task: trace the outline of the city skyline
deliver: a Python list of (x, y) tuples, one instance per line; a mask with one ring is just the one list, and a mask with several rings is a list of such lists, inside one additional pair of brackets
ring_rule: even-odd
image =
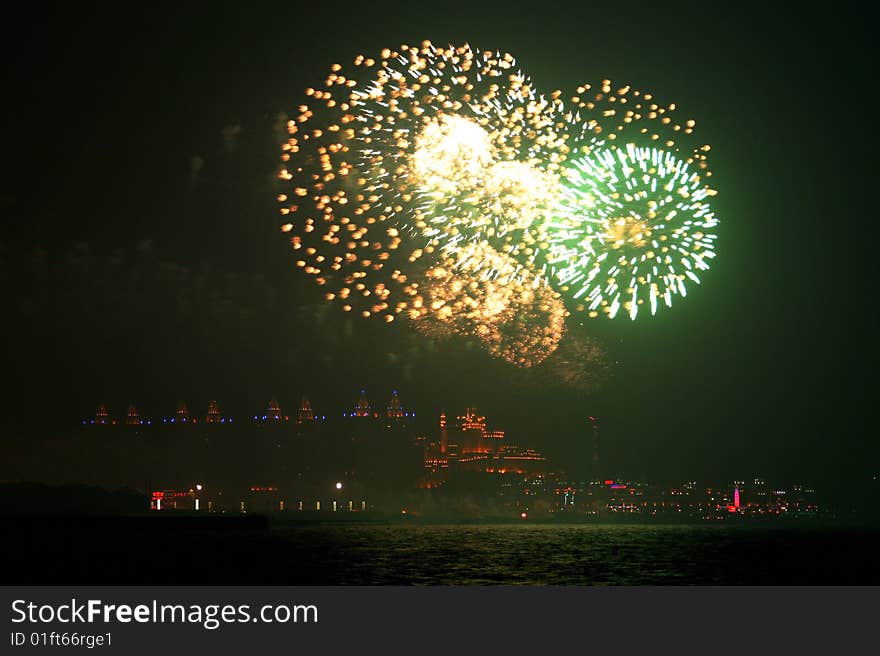
[[(446, 437), (449, 430), (463, 434), (478, 433), (478, 441), (486, 444), (503, 442), (507, 432), (496, 419), (491, 425), (472, 403), (460, 414), (448, 414), (445, 410), (432, 417), (422, 416), (421, 423), (408, 425), (410, 435), (424, 450), (424, 465), (429, 475), (446, 468), (446, 442), (452, 443), (456, 460), (460, 442), (465, 454), (485, 455), (494, 451), (495, 446), (481, 447), (474, 443), (468, 446), (467, 437)], [(335, 412), (329, 416), (315, 413), (309, 396), (302, 395), (293, 415), (285, 413), (274, 395), (261, 414), (244, 416), (242, 421), (250, 426), (287, 425), (294, 429), (305, 424), (323, 425), (329, 420), (332, 427), (334, 420), (393, 420), (416, 419), (416, 413), (405, 409), (397, 389), (392, 390), (387, 403), (372, 404), (366, 395), (366, 388), (362, 388), (357, 396), (352, 395), (351, 412)], [(599, 419), (588, 415), (585, 419), (582, 441), (578, 448), (569, 452), (568, 457), (547, 463), (547, 469), (539, 475), (557, 476), (559, 471), (570, 477), (574, 471), (579, 471), (578, 479), (609, 483), (604, 478), (611, 474), (619, 480), (638, 480), (629, 475), (624, 468), (608, 468), (600, 456), (601, 433)], [(82, 420), (82, 426), (155, 429), (170, 428), (174, 423), (191, 427), (232, 424), (234, 419), (221, 411), (216, 400), (210, 400), (200, 422), (198, 414), (191, 411), (185, 402), (179, 402), (173, 416), (162, 417), (154, 426), (152, 420), (140, 414), (132, 403), (125, 414), (114, 420), (104, 404), (100, 404), (93, 418)], [(731, 486), (743, 485), (746, 479), (764, 480), (763, 476), (741, 472), (728, 478)], [(800, 487), (811, 477), (789, 476), (784, 485)], [(642, 477), (654, 481), (660, 480), (673, 481), (676, 476), (649, 476)], [(693, 478), (720, 480), (717, 476), (682, 477), (689, 482)], [(526, 449), (540, 460), (546, 460), (540, 452)], [(581, 460), (575, 464), (571, 459), (571, 453), (577, 453)], [(527, 444), (541, 441), (527, 439)], [(870, 480), (876, 481), (878, 477), (873, 475)], [(419, 486), (430, 480), (430, 475)]]
[[(750, 471), (760, 471), (785, 480), (811, 480), (820, 482), (825, 486), (833, 488), (836, 479), (843, 488), (852, 477), (848, 474), (840, 476), (827, 471), (820, 475), (810, 472), (800, 472), (795, 470), (779, 471), (774, 468), (747, 463), (734, 466), (720, 467), (700, 477), (707, 478), (727, 477), (732, 480)], [(159, 412), (153, 415), (142, 406), (131, 403), (114, 406), (118, 410), (107, 415), (108, 423), (126, 424), (129, 414), (133, 409), (144, 423), (156, 421), (171, 424), (182, 409), (201, 422), (213, 407), (217, 411), (217, 399), (202, 395), (206, 399), (211, 398), (204, 406), (205, 413), (190, 408), (185, 401), (159, 403), (159, 407), (168, 409), (175, 408), (174, 412)], [(644, 478), (660, 477), (667, 480), (690, 477), (680, 470), (675, 471), (646, 467), (633, 467), (617, 456), (613, 431), (611, 437), (606, 434), (603, 446), (607, 447), (606, 460), (617, 474), (629, 472)], [(567, 435), (574, 436), (572, 441), (566, 441), (563, 449), (554, 449), (551, 442), (549, 452), (558, 460), (561, 454), (572, 453), (572, 447), (588, 448), (586, 442), (591, 439), (593, 422), (597, 421), (593, 415), (587, 414), (574, 419), (573, 425), (569, 425)], [(240, 402), (230, 404), (237, 409), (235, 414), (227, 411), (229, 406), (223, 403), (220, 414), (231, 423), (236, 420), (240, 422), (259, 422), (265, 412), (269, 412), (271, 404), (277, 402), (277, 395), (271, 397), (268, 406), (264, 401), (261, 411), (255, 415), (252, 408), (243, 407)], [(348, 398), (347, 406), (337, 407), (326, 414), (328, 405), (321, 404), (318, 417), (325, 421), (355, 415), (342, 410), (346, 407), (356, 411), (358, 402), (357, 395), (353, 390), (346, 394), (327, 395), (325, 390), (325, 398)], [(423, 430), (435, 426), (438, 419), (456, 404), (435, 401), (431, 405), (436, 408), (435, 412), (410, 412), (413, 422), (418, 418), (417, 426)], [(315, 396), (292, 393), (283, 407), (293, 408), (297, 414), (301, 410), (297, 407), (305, 400), (312, 407)], [(546, 448), (547, 438), (545, 431), (531, 429), (530, 442), (533, 446)], [(107, 412), (107, 404), (100, 403), (96, 415), (78, 421), (82, 425), (92, 424), (102, 409)], [(64, 436), (64, 427), (72, 427), (72, 423), (62, 422), (63, 418), (57, 417), (60, 432)], [(858, 478), (865, 480), (873, 478), (872, 468), (867, 468), (866, 473)], [(393, 400), (398, 392), (397, 388), (390, 388), (389, 401)], [(459, 406), (468, 409), (473, 403), (466, 401)], [(294, 422), (296, 418), (288, 413), (284, 416)], [(508, 419), (507, 425), (516, 425), (517, 421)], [(360, 390), (361, 397), (366, 392), (363, 386)], [(384, 403), (379, 403), (383, 410), (384, 417)], [(374, 390), (378, 386), (369, 386)], [(450, 414), (455, 417), (455, 410)], [(293, 402), (298, 397), (299, 402)]]

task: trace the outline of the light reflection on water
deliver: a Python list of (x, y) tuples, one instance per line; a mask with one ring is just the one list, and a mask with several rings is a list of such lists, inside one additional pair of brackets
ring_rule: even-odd
[(401, 585), (471, 584), (592, 585), (771, 584), (854, 584), (880, 581), (880, 572), (873, 555), (880, 546), (880, 532), (815, 527), (752, 527), (689, 525), (451, 525), (445, 526), (349, 525), (288, 527), (276, 530), (275, 537), (286, 542), (287, 551), (299, 564), (289, 563), (281, 584)]

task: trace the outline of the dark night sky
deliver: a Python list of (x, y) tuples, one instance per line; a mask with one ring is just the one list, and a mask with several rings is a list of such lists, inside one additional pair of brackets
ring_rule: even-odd
[[(9, 336), (3, 407), (9, 433), (34, 432), (19, 420), (36, 417), (50, 427), (73, 424), (104, 399), (117, 414), (132, 400), (153, 415), (170, 412), (181, 398), (200, 411), (211, 397), (239, 416), (261, 408), (273, 393), (290, 408), (306, 392), (326, 414), (340, 413), (363, 384), (381, 401), (393, 385), (426, 418), (474, 402), (500, 426), (554, 453), (582, 435), (584, 415), (600, 415), (608, 459), (618, 470), (638, 476), (773, 476), (824, 481), (860, 477), (880, 467), (868, 406), (876, 361), (876, 295), (867, 285), (876, 270), (873, 258), (875, 118), (868, 108), (874, 76), (867, 20), (836, 2), (834, 13), (770, 13), (759, 4), (696, 8), (679, 2), (644, 8), (622, 3), (507, 3), (490, 9), (477, 3), (361, 3), (357, 9), (337, 3), (285, 3), (255, 9), (244, 3), (117, 7), (34, 14), (8, 24), (4, 46), (4, 169), (0, 186), (0, 279)], [(685, 302), (653, 319), (587, 324), (618, 361), (608, 385), (594, 395), (549, 388), (461, 343), (431, 344), (406, 329), (350, 320), (320, 303), (319, 289), (298, 276), (277, 230), (272, 176), (277, 160), (275, 126), (279, 112), (294, 110), (305, 87), (321, 81), (332, 62), (426, 38), (508, 50), (546, 91), (606, 77), (652, 91), (696, 119), (699, 136), (712, 144), (720, 230), (717, 263)], [(204, 161), (196, 176), (190, 167), (193, 156)]]

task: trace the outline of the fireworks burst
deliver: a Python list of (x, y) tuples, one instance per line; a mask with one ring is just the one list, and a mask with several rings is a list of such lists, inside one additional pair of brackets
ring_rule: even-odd
[(641, 304), (649, 303), (651, 314), (656, 314), (659, 300), (671, 307), (673, 295), (686, 296), (686, 279), (699, 284), (698, 272), (708, 269), (708, 263), (715, 255), (713, 230), (718, 223), (706, 199), (714, 192), (701, 185), (700, 176), (672, 154), (653, 147), (637, 147), (629, 143), (625, 148), (595, 150), (589, 155), (574, 161), (560, 199), (560, 216), (554, 224), (550, 261), (559, 265), (556, 274), (559, 282), (578, 303), (576, 308), (596, 317), (601, 310), (613, 319), (622, 308), (634, 320)]
[(388, 322), (405, 316), (421, 331), (436, 337), (456, 334), (476, 336), (491, 353), (525, 367), (544, 361), (560, 343), (569, 309), (611, 317), (626, 314), (635, 319), (639, 306), (647, 303), (652, 310), (686, 293), (685, 282), (697, 282), (714, 254), (716, 218), (706, 199), (715, 193), (708, 186), (707, 146), (691, 145), (694, 123), (674, 120), (675, 105), (659, 106), (651, 95), (628, 87), (582, 85), (566, 104), (558, 90), (543, 96), (510, 54), (458, 46), (439, 48), (427, 42), (383, 51), (377, 57), (357, 56), (350, 67), (335, 63), (321, 88), (308, 89), (295, 117), (288, 121), (279, 177), (287, 188), (278, 195), (284, 230), (295, 252), (297, 265), (327, 289), (325, 297), (364, 317), (377, 316)]
[(540, 285), (529, 270), (510, 257), (494, 251), (484, 243), (468, 244), (428, 271), (421, 286), (414, 284), (410, 290), (414, 298), (409, 315), (418, 330), (434, 338), (446, 338), (457, 335), (477, 337), (489, 352), (519, 366), (531, 366), (544, 360), (556, 347), (563, 334), (565, 318), (568, 313), (559, 295), (550, 288)]

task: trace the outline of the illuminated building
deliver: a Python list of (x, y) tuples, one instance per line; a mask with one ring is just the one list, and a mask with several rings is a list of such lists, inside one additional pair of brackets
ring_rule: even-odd
[(460, 455), (476, 453), (483, 453), (489, 450), (483, 447), (483, 439), (486, 429), (486, 418), (478, 415), (475, 408), (468, 407), (464, 415), (457, 417), (459, 428), (462, 434), (460, 436)]
[(512, 444), (508, 444), (500, 447), (497, 452), (488, 455), (482, 462), (482, 470), (488, 473), (528, 475), (542, 474), (546, 473), (546, 458), (536, 450)]
[(363, 418), (374, 417), (371, 405), (366, 395), (365, 389), (361, 389), (360, 394), (355, 404), (353, 413), (349, 416)]
[(392, 396), (388, 403), (386, 411), (386, 417), (389, 419), (402, 419), (404, 416), (404, 409), (401, 403), (397, 390), (393, 390)]
[(485, 432), (486, 426), (486, 421), (485, 417), (476, 414), (476, 408), (472, 408), (468, 407), (465, 414), (466, 415), (457, 417), (459, 424), (460, 430), (464, 431), (473, 430), (478, 431), (481, 435)]
[[(179, 402), (173, 416), (163, 418), (162, 423), (168, 425), (174, 425), (178, 426), (185, 425), (193, 425), (197, 423), (197, 419), (190, 416), (187, 404), (184, 402)], [(210, 412), (210, 405), (209, 407), (209, 414)]]
[(108, 412), (104, 404), (100, 404), (94, 418), (94, 420), (90, 423), (98, 425), (106, 425), (110, 423)]
[(440, 415), (439, 426), (440, 440), (424, 445), (424, 465), (427, 478), (423, 479), (423, 488), (442, 484), (447, 471), (463, 473), (530, 474), (543, 475), (546, 471), (546, 458), (537, 451), (506, 442), (504, 430), (488, 430), (485, 416), (478, 414), (475, 408), (468, 407), (464, 415), (457, 417), (457, 430), (449, 433), (445, 412)]
[(270, 401), (266, 411), (266, 416), (267, 420), (278, 421), (282, 420), (282, 415), (279, 403), (274, 396)]
[(397, 390), (392, 391), (392, 395), (387, 404), (384, 420), (386, 429), (392, 429), (401, 430), (407, 428), (407, 421), (410, 416), (415, 417), (415, 413), (411, 413), (405, 409), (402, 403)]
[(314, 413), (310, 402), (307, 397), (303, 396), (301, 402), (297, 418), (297, 423), (302, 424), (308, 422), (313, 422), (315, 419)]
[(125, 425), (130, 426), (138, 426), (144, 423), (142, 419), (141, 419), (138, 411), (135, 405), (131, 404), (128, 408), (125, 421)]
[(150, 509), (157, 511), (167, 511), (171, 510), (200, 512), (205, 511), (210, 512), (214, 510), (214, 501), (208, 498), (208, 493), (202, 483), (197, 483), (187, 490), (177, 489), (166, 489), (152, 491), (151, 496)]
[(214, 424), (227, 423), (227, 418), (222, 415), (216, 401), (213, 400), (209, 402), (205, 422), (209, 424)]
[(485, 417), (477, 414), (476, 408), (467, 408), (464, 416), (457, 417), (459, 427), (461, 431), (459, 453), (462, 455), (466, 454), (481, 453), (485, 454), (497, 452), (501, 447), (505, 434), (503, 430), (488, 430)]
[(151, 510), (160, 511), (181, 510), (194, 511), (203, 509), (197, 506), (200, 500), (200, 496), (195, 489), (185, 490), (166, 489), (151, 492)]
[(278, 424), (288, 421), (288, 416), (283, 415), (279, 404), (276, 398), (272, 397), (263, 415), (259, 416), (254, 416), (254, 421), (263, 424)]

